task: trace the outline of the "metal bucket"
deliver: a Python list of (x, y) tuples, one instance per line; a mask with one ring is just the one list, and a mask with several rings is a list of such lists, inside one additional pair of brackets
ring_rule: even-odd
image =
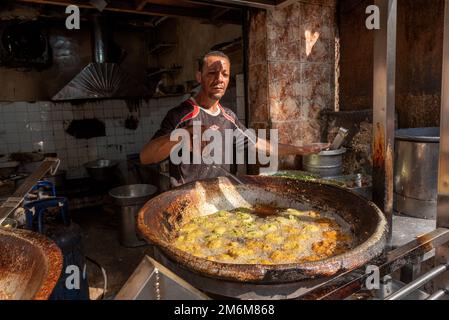
[(303, 169), (308, 172), (318, 174), (323, 177), (327, 177), (338, 176), (342, 175), (343, 161), (343, 156), (346, 151), (345, 147), (340, 149), (336, 150), (323, 151), (318, 154), (315, 154), (303, 156)]
[(394, 205), (395, 210), (406, 215), (420, 218), (431, 219), (436, 219), (437, 191), (438, 165), (440, 128), (435, 127), (433, 128), (422, 128), (404, 129), (396, 131), (395, 160), (394, 185), (395, 198)]
[(119, 229), (119, 242), (126, 247), (136, 247), (147, 243), (138, 239), (136, 231), (136, 216), (141, 207), (157, 192), (157, 188), (155, 186), (147, 184), (135, 184), (133, 185), (127, 185), (115, 188), (110, 190), (109, 194), (113, 198), (115, 203), (120, 208), (121, 221)]

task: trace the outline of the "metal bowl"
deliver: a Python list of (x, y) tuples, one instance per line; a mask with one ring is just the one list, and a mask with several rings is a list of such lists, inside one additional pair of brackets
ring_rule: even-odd
[(99, 181), (110, 181), (113, 179), (115, 170), (118, 165), (118, 161), (114, 160), (99, 159), (99, 160), (92, 161), (85, 164), (84, 165), (89, 174), (94, 180)]
[(59, 278), (62, 269), (63, 261), (61, 251), (55, 243), (42, 235), (30, 231), (22, 230), (11, 230), (0, 228), (0, 300), (24, 300), (35, 299), (37, 300), (48, 299), (54, 288)]
[(16, 229), (18, 225), (18, 221), (10, 218), (6, 218), (0, 225), (0, 229), (1, 228), (8, 230), (11, 230)]

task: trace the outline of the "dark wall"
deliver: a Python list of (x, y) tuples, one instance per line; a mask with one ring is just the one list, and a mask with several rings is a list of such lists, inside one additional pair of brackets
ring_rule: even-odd
[(340, 0), (338, 17), (340, 40), (340, 110), (348, 111), (372, 108), (372, 94), (373, 80), (372, 76), (373, 64), (373, 33), (366, 29), (365, 24), (365, 8), (373, 2), (369, 0), (356, 1), (352, 0)]
[[(91, 25), (86, 22), (82, 22), (80, 30), (66, 30), (63, 20), (43, 23), (43, 31), (48, 37), (52, 52), (52, 63), (50, 67), (40, 71), (34, 69), (26, 70), (22, 68), (12, 68), (0, 67), (0, 101), (31, 101), (48, 100), (62, 88), (69, 81), (75, 76), (89, 63), (93, 61), (91, 43)], [(126, 51), (127, 55), (122, 64), (123, 69), (138, 81), (144, 82), (147, 62), (144, 30), (130, 27), (120, 26), (113, 29), (114, 42)]]
[[(398, 0), (397, 56), (396, 81), (396, 110), (398, 114), (398, 123), (400, 128), (436, 126), (439, 124), (442, 63), (443, 19), (444, 0)], [(366, 15), (364, 9), (373, 2), (368, 0), (341, 0), (339, 6), (341, 52), (340, 103), (340, 110), (356, 110), (372, 108), (372, 101), (373, 37), (374, 33), (366, 29), (365, 24)]]

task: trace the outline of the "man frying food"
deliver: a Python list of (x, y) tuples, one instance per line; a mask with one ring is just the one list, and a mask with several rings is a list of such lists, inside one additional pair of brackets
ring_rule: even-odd
[[(214, 51), (206, 54), (200, 61), (198, 70), (196, 74), (196, 79), (201, 86), (200, 92), (194, 97), (188, 99), (169, 111), (161, 124), (160, 128), (140, 152), (140, 159), (143, 164), (151, 164), (158, 163), (166, 159), (171, 155), (172, 151), (179, 143), (179, 139), (173, 139), (172, 134), (175, 130), (182, 128), (193, 136), (195, 126), (200, 125), (202, 133), (206, 130), (218, 131), (223, 139), (221, 145), (225, 148), (228, 141), (224, 140), (226, 130), (233, 130), (240, 134), (244, 135), (249, 139), (245, 143), (252, 144), (254, 148), (268, 154), (276, 152), (278, 156), (293, 155), (305, 155), (319, 152), (329, 147), (329, 144), (316, 144), (297, 146), (279, 143), (275, 146), (273, 141), (262, 139), (252, 139), (246, 134), (247, 130), (232, 111), (220, 104), (220, 100), (224, 95), (229, 83), (231, 62), (227, 55), (219, 51)], [(170, 158), (170, 181), (173, 186), (178, 186), (190, 182), (224, 175), (224, 170), (229, 172), (231, 167), (229, 163), (212, 164), (208, 163), (182, 163), (176, 164)], [(195, 152), (195, 148), (190, 148), (190, 153)]]

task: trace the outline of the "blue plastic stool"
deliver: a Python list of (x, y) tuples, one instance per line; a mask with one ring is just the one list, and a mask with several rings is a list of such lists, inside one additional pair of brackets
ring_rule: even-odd
[(45, 214), (49, 208), (60, 207), (59, 214), (63, 222), (66, 226), (70, 224), (70, 220), (68, 212), (68, 203), (66, 198), (62, 197), (54, 197), (52, 198), (42, 199), (34, 201), (29, 202), (24, 205), (26, 217), (26, 228), (29, 230), (33, 230), (33, 224), (37, 218), (38, 228), (38, 232), (42, 234), (44, 233), (43, 226), (43, 219)]

